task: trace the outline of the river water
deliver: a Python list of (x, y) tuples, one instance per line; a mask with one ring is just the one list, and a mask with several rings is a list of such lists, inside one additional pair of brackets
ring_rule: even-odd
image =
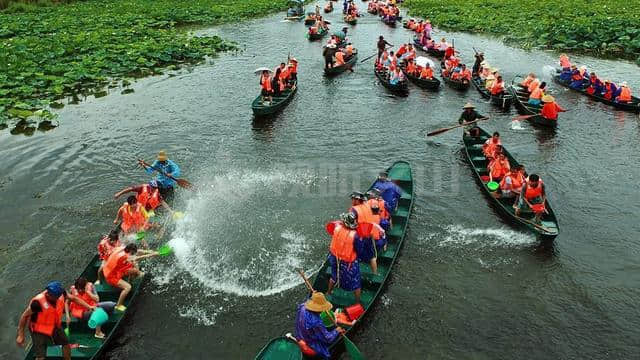
[[(179, 73), (138, 80), (131, 95), (113, 94), (60, 109), (61, 127), (29, 137), (0, 132), (0, 155), (3, 161), (0, 177), (0, 299), (4, 310), (0, 315), (0, 358), (20, 359), (23, 353), (13, 343), (18, 317), (30, 298), (52, 278), (71, 283), (90, 258), (101, 235), (108, 231), (120, 202), (111, 197), (120, 188), (149, 179), (135, 165), (136, 157), (150, 158), (162, 148), (182, 167), (184, 177), (198, 185), (198, 192), (179, 191), (173, 207), (187, 213), (165, 236), (177, 250), (174, 258), (148, 261), (144, 266), (152, 276), (139, 295), (135, 311), (105, 357), (111, 359), (252, 358), (270, 338), (292, 330), (295, 305), (304, 299), (305, 289), (293, 269), (313, 270), (321, 265), (329, 242), (322, 225), (347, 208), (349, 191), (366, 188), (378, 172), (400, 158), (412, 162), (417, 197), (407, 239), (384, 295), (353, 339), (369, 359), (626, 359), (638, 357), (640, 276), (639, 194), (634, 184), (638, 177), (640, 127), (637, 115), (616, 111), (552, 84), (557, 101), (571, 111), (561, 114), (558, 131), (550, 134), (523, 123), (520, 130), (511, 130), (512, 113), (504, 115), (482, 100), (474, 88), (464, 95), (445, 87), (435, 94), (412, 86), (409, 98), (395, 98), (377, 83), (369, 62), (330, 81), (322, 76), (321, 44), (306, 41), (303, 23), (281, 22), (282, 13), (266, 18), (204, 30), (236, 41), (246, 47), (240, 54), (228, 54)], [(461, 153), (460, 131), (453, 131), (427, 140), (425, 132), (455, 124), (462, 106), (468, 100), (493, 119), (483, 125), (488, 131), (501, 131), (504, 145), (529, 171), (541, 173), (562, 229), (553, 246), (541, 247), (533, 235), (514, 229), (494, 213), (479, 189)], [(274, 67), (290, 53), (300, 61), (298, 95), (276, 119), (254, 122), (249, 105), (259, 90), (253, 70), (260, 66)], [(556, 62), (557, 54), (516, 50), (495, 39), (468, 34), (435, 32), (453, 39), (468, 63), (472, 63), (472, 46), (485, 52), (489, 62), (500, 68), (506, 79), (532, 71), (539, 73)], [(395, 45), (411, 40), (407, 29), (387, 27), (368, 13), (348, 33), (363, 58), (374, 52), (376, 39), (381, 34)], [(587, 64), (607, 78), (629, 81), (633, 89), (640, 89), (640, 77), (636, 65), (575, 56), (574, 61)], [(328, 15), (335, 29), (343, 26), (338, 12)]]

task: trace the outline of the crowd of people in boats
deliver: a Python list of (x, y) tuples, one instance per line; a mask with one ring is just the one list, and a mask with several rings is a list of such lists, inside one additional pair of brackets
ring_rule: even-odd
[(354, 1), (352, 0), (348, 1), (348, 2), (345, 0), (343, 3), (343, 13), (345, 16), (344, 20), (349, 21), (356, 19), (359, 15), (360, 16), (358, 9)]
[[(351, 205), (347, 212), (342, 214), (339, 220), (328, 223), (326, 228), (331, 237), (327, 259), (332, 270), (327, 289), (328, 296), (337, 288), (353, 293), (355, 302), (350, 308), (363, 310), (360, 304), (362, 278), (359, 264), (368, 263), (373, 274), (377, 275), (377, 253), (387, 250), (387, 233), (392, 225), (392, 215), (403, 192), (399, 186), (389, 179), (387, 172), (381, 172), (372, 187), (366, 194), (354, 192), (350, 195)], [(339, 326), (326, 326), (322, 316), (332, 316), (338, 324), (353, 325), (357, 315), (348, 316), (341, 312), (327, 314), (333, 307), (322, 292), (313, 292), (308, 300), (298, 306), (295, 324), (295, 337), (305, 355), (328, 359), (330, 355), (329, 348), (345, 330)], [(346, 314), (352, 314), (347, 309)]]
[[(524, 166), (518, 165), (512, 168), (510, 162), (503, 149), (499, 132), (494, 132), (490, 138), (486, 140), (482, 146), (482, 151), (487, 161), (488, 182), (499, 184), (492, 196), (499, 198), (506, 198), (515, 200), (513, 206), (516, 216), (520, 216), (520, 211), (531, 211), (535, 214), (534, 221), (540, 223), (542, 217), (546, 212), (546, 194), (543, 182), (537, 174), (531, 174), (527, 176)], [(464, 135), (470, 137), (480, 137), (480, 132), (476, 125), (477, 120), (483, 118), (471, 103), (467, 103), (463, 108), (463, 112), (459, 118), (459, 123), (464, 126)]]
[[(152, 164), (139, 160), (140, 165), (150, 174), (157, 172), (156, 178), (147, 183), (127, 187), (114, 195), (115, 200), (125, 194), (130, 194), (118, 210), (114, 223), (116, 227), (100, 239), (97, 245), (97, 252), (100, 262), (97, 272), (97, 279), (94, 283), (83, 277), (79, 277), (67, 288), (59, 281), (50, 281), (43, 290), (32, 298), (20, 318), (17, 331), (16, 343), (20, 346), (25, 345), (25, 328), (29, 329), (31, 335), (32, 347), (36, 359), (45, 359), (48, 345), (58, 345), (62, 347), (62, 353), (65, 360), (71, 359), (71, 348), (69, 338), (69, 326), (72, 321), (90, 322), (94, 314), (101, 313), (103, 323), (116, 312), (123, 312), (127, 309), (124, 303), (132, 288), (131, 280), (144, 276), (144, 272), (140, 270), (138, 262), (143, 259), (160, 255), (157, 251), (149, 250), (144, 238), (146, 231), (159, 225), (152, 223), (161, 207), (171, 216), (177, 215), (165, 201), (173, 198), (176, 182), (175, 178), (180, 176), (180, 167), (168, 157), (165, 151), (160, 151)], [(97, 286), (108, 286), (120, 290), (117, 302), (100, 300)], [(105, 335), (99, 322), (95, 324), (95, 338), (104, 339)], [(63, 330), (63, 321), (67, 326)], [(140, 242), (140, 247), (135, 242)]]
[(485, 89), (493, 96), (500, 96), (504, 94), (506, 89), (504, 80), (498, 69), (493, 67), (485, 60), (483, 52), (478, 52), (475, 56), (474, 66), (472, 68), (472, 75), (478, 77), (484, 84)]
[(587, 67), (583, 65), (578, 68), (575, 64), (572, 64), (569, 58), (566, 54), (561, 54), (559, 59), (561, 70), (559, 77), (562, 81), (569, 83), (569, 87), (576, 90), (583, 90), (592, 95), (598, 96), (610, 101), (614, 101), (620, 103), (628, 103), (632, 101), (632, 92), (626, 81), (622, 82), (620, 86), (608, 79), (603, 80), (594, 72), (588, 72)]
[(288, 63), (283, 62), (273, 70), (267, 69), (262, 69), (259, 83), (261, 87), (262, 103), (271, 103), (274, 97), (278, 96), (287, 89), (291, 89), (296, 87), (298, 62), (295, 58), (290, 57), (287, 62)]
[(557, 121), (559, 112), (567, 111), (556, 103), (554, 97), (546, 93), (546, 82), (539, 79), (534, 73), (531, 73), (518, 84), (523, 91), (529, 94), (528, 105), (539, 106), (542, 104), (542, 108), (540, 110), (540, 115), (547, 120)]
[(338, 41), (337, 37), (334, 41), (331, 40), (324, 46), (322, 55), (325, 60), (325, 70), (330, 69), (335, 67), (344, 66), (351, 58), (355, 53), (355, 49), (351, 43), (347, 43), (344, 41)]

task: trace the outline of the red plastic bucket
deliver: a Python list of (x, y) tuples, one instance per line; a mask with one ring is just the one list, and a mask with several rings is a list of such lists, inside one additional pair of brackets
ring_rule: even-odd
[(356, 320), (364, 313), (364, 309), (361, 304), (355, 304), (345, 308), (345, 311), (350, 320)]

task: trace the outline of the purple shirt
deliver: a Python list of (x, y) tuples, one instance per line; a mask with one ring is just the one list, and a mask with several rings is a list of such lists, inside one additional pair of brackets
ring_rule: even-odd
[(329, 346), (336, 340), (339, 335), (337, 330), (328, 331), (324, 325), (318, 313), (313, 312), (306, 309), (303, 303), (298, 306), (298, 310), (296, 318), (295, 331), (295, 335), (298, 340), (303, 339), (307, 344), (307, 345), (316, 351), (318, 356), (328, 359), (330, 358)]

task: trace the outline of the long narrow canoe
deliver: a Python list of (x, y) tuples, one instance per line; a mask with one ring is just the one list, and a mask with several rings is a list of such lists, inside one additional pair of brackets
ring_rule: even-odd
[(580, 89), (575, 89), (570, 87), (570, 82), (562, 80), (559, 75), (561, 70), (556, 69), (557, 74), (553, 76), (553, 80), (557, 83), (572, 90), (580, 93), (590, 98), (603, 103), (607, 105), (611, 106), (617, 109), (632, 112), (640, 112), (640, 98), (636, 97), (632, 97), (632, 101), (628, 103), (621, 103), (610, 100), (598, 95), (594, 94), (590, 94), (586, 92), (586, 88)]
[(311, 17), (312, 14), (315, 15), (315, 13), (308, 13), (304, 20), (304, 24), (307, 25), (313, 25), (316, 21), (315, 17)]
[(490, 99), (491, 103), (496, 106), (504, 110), (509, 110), (511, 105), (513, 101), (513, 96), (509, 94), (504, 94), (500, 96), (495, 96), (491, 95), (490, 91), (486, 89), (485, 85), (485, 81), (478, 76), (472, 77), (472, 81), (474, 85), (483, 98)]
[(327, 35), (329, 31), (325, 29), (322, 28), (320, 32), (319, 30), (317, 33), (312, 34), (308, 32), (307, 31), (307, 36), (309, 40), (310, 41), (314, 41), (322, 39), (325, 35)]
[[(365, 311), (353, 327), (342, 325), (348, 335), (360, 325), (372, 306), (380, 295), (392, 269), (406, 236), (408, 222), (412, 211), (413, 203), (413, 183), (412, 172), (410, 164), (404, 161), (397, 161), (388, 170), (388, 178), (398, 184), (403, 189), (403, 194), (399, 200), (397, 209), (392, 214), (392, 227), (387, 234), (388, 240), (387, 250), (378, 254), (378, 275), (373, 275), (369, 264), (359, 264), (362, 278), (362, 285), (361, 302)], [(254, 359), (259, 360), (298, 360), (303, 358), (301, 351), (295, 343), (282, 336), (271, 340)], [(335, 287), (331, 295), (327, 295), (327, 299), (337, 308), (343, 308), (354, 304), (355, 300), (352, 292), (347, 292)], [(326, 260), (315, 278), (313, 285), (314, 290), (326, 292), (331, 272), (330, 264)], [(342, 337), (338, 337), (336, 341), (330, 346), (333, 354), (337, 353), (342, 343)]]
[[(543, 216), (539, 225), (534, 222), (534, 216), (533, 212), (521, 212), (520, 216), (516, 216), (513, 206), (515, 198), (498, 198), (494, 197), (492, 192), (488, 189), (487, 184), (489, 182), (488, 161), (482, 150), (482, 146), (491, 135), (479, 127), (480, 133), (480, 137), (463, 136), (466, 157), (475, 175), (475, 177), (490, 201), (501, 214), (509, 221), (517, 226), (526, 228), (546, 240), (554, 239), (559, 234), (559, 226), (555, 215), (548, 201), (546, 203), (546, 208), (548, 213)], [(503, 146), (503, 152), (508, 159), (512, 168), (519, 164), (507, 150)]]
[(271, 115), (283, 109), (291, 100), (297, 91), (297, 82), (295, 82), (292, 87), (293, 88), (288, 88), (281, 92), (279, 96), (273, 96), (271, 102), (262, 102), (262, 96), (260, 95), (254, 100), (252, 104), (252, 108), (254, 115), (258, 117), (263, 116)]
[(379, 71), (374, 68), (374, 72), (376, 76), (379, 80), (383, 86), (393, 93), (400, 96), (408, 96), (409, 92), (407, 81), (403, 81), (398, 84), (391, 84), (388, 78), (388, 71)]
[(414, 47), (422, 51), (427, 53), (428, 55), (438, 59), (438, 60), (442, 60), (444, 56), (445, 52), (437, 49), (425, 49), (423, 45), (420, 43), (418, 38), (414, 36), (413, 43)]
[(382, 21), (387, 25), (395, 28), (396, 26), (397, 19), (393, 20), (389, 20), (389, 19), (382, 18)]
[(348, 24), (352, 25), (356, 25), (357, 23), (357, 19), (356, 17), (352, 18), (349, 21), (346, 16), (343, 16), (343, 20)]
[(356, 64), (357, 58), (357, 51), (355, 48), (352, 56), (348, 57), (346, 60), (345, 64), (339, 66), (335, 66), (329, 69), (325, 68), (324, 73), (325, 76), (334, 76), (344, 72), (345, 71), (349, 69), (352, 69), (355, 64)]
[(529, 94), (527, 90), (523, 88), (519, 85), (512, 82), (512, 84), (508, 89), (513, 97), (515, 106), (520, 114), (525, 115), (535, 115), (526, 119), (533, 124), (548, 128), (557, 128), (557, 121), (547, 119), (540, 115), (541, 110), (541, 106), (532, 105), (528, 103)]
[(406, 72), (406, 67), (400, 67), (405, 75), (411, 82), (424, 89), (437, 91), (440, 87), (440, 82), (437, 78), (429, 79), (423, 79), (417, 76), (415, 76)]
[[(470, 87), (470, 82), (468, 81), (457, 80), (453, 80), (443, 74), (444, 69), (442, 66), (440, 70), (444, 82), (452, 88), (459, 91), (467, 91)], [(443, 66), (445, 65), (440, 65)]]
[[(118, 327), (122, 325), (124, 317), (130, 312), (134, 301), (144, 280), (141, 277), (130, 282), (132, 289), (124, 303), (127, 308), (124, 312), (115, 311), (104, 325), (102, 325), (102, 329), (106, 336), (105, 339), (98, 339), (94, 337), (95, 330), (89, 328), (87, 322), (72, 317), (70, 325), (70, 335), (69, 340), (72, 345), (71, 355), (72, 359), (97, 359), (112, 339)], [(112, 301), (117, 302), (121, 290), (104, 283), (95, 285), (100, 301)], [(97, 270), (102, 262), (96, 254), (80, 276), (81, 276), (94, 283), (97, 279)], [(62, 347), (51, 345), (47, 347), (46, 355), (46, 359), (63, 359), (62, 354)], [(35, 360), (35, 355), (33, 349), (30, 346), (24, 360)], [(67, 320), (63, 320), (63, 325), (66, 321)]]

